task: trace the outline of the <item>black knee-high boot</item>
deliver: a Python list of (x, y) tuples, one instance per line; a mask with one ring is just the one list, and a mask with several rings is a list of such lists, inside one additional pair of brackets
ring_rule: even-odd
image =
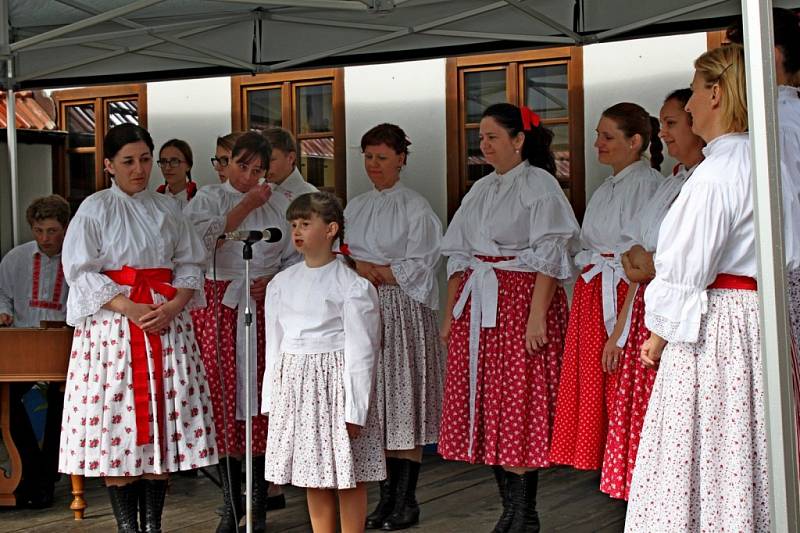
[(505, 470), (500, 466), (494, 465), (492, 468), (497, 484), (503, 507), (503, 511), (499, 519), (494, 528), (492, 533), (507, 533), (510, 527), (514, 513), (513, 506), (507, 490), (507, 482)]
[(514, 513), (508, 533), (540, 533), (540, 523), (536, 506), (538, 483), (538, 470), (533, 470), (522, 475), (506, 472), (507, 490), (513, 506)]
[(109, 486), (107, 487), (113, 512), (117, 522), (118, 533), (138, 533), (138, 523), (137, 519), (138, 511), (138, 499), (139, 481), (120, 486)]
[(420, 510), (416, 498), (416, 489), (421, 463), (402, 458), (398, 471), (395, 494), (395, 504), (392, 512), (383, 523), (381, 529), (385, 531), (401, 530), (411, 527), (419, 522)]
[(144, 497), (144, 519), (142, 525), (142, 533), (162, 533), (161, 522), (162, 515), (168, 483), (167, 479), (145, 479), (141, 481)]
[(253, 533), (264, 533), (266, 530), (266, 507), (268, 495), (268, 485), (265, 479), (265, 460), (264, 456), (253, 457), (252, 468), (253, 485), (252, 504), (252, 521)]
[(387, 478), (379, 483), (379, 490), (380, 498), (378, 503), (372, 513), (367, 516), (365, 525), (366, 529), (378, 529), (382, 527), (383, 523), (391, 513), (394, 507), (395, 501), (395, 494), (398, 468), (401, 464), (401, 459), (389, 457), (386, 460), (386, 466)]
[[(217, 528), (217, 533), (237, 533), (239, 521), (243, 515), (243, 510), (241, 507), (241, 461), (228, 457), (220, 461), (218, 469), (222, 482), (224, 501), (224, 506), (223, 513)], [(228, 476), (228, 469), (230, 472), (230, 479)]]

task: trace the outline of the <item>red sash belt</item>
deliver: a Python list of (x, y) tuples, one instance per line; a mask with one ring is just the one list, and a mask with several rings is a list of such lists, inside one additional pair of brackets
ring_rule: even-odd
[[(129, 319), (133, 380), (134, 402), (137, 435), (136, 445), (145, 445), (152, 442), (150, 438), (148, 361), (145, 340), (145, 334), (134, 322)], [(126, 266), (119, 270), (102, 272), (117, 284), (131, 286), (130, 300), (136, 303), (153, 304), (152, 291), (162, 295), (170, 300), (178, 291), (169, 284), (172, 280), (172, 271), (166, 268), (136, 269)], [(155, 388), (157, 407), (158, 427), (164, 429), (163, 357), (162, 344), (159, 334), (147, 334), (152, 351)], [(160, 441), (164, 445), (164, 437), (162, 433)]]
[(712, 284), (708, 286), (708, 289), (732, 289), (757, 291), (757, 282), (755, 278), (743, 276), (721, 273), (716, 278)]

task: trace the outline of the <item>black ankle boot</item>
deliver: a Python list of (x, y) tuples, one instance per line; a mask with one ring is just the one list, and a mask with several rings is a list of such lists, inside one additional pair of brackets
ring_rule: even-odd
[(144, 507), (144, 519), (142, 523), (142, 533), (162, 533), (161, 522), (162, 515), (168, 483), (167, 479), (145, 479), (141, 481), (143, 489), (145, 506)]
[(252, 503), (252, 523), (253, 533), (266, 533), (266, 507), (268, 496), (268, 485), (265, 479), (265, 460), (264, 456), (258, 456), (253, 458), (252, 467), (253, 486)]
[(398, 467), (402, 464), (402, 460), (391, 457), (386, 459), (386, 466), (387, 478), (379, 483), (379, 489), (380, 499), (373, 512), (366, 517), (366, 529), (380, 529), (385, 521), (391, 513), (395, 504), (395, 495)]
[(503, 512), (495, 526), (492, 533), (507, 533), (510, 527), (514, 513), (514, 509), (508, 494), (507, 487), (506, 471), (500, 466), (492, 466), (492, 468), (497, 484), (503, 507)]
[(137, 520), (138, 508), (138, 493), (139, 481), (121, 486), (109, 486), (107, 487), (113, 512), (117, 522), (118, 533), (138, 533), (138, 524)]
[[(223, 494), (224, 498), (224, 506), (223, 513), (217, 528), (217, 533), (237, 533), (239, 521), (243, 515), (243, 510), (241, 507), (241, 462), (235, 459), (229, 457), (221, 460), (218, 467), (219, 474), (222, 481)], [(228, 476), (228, 470), (230, 470), (230, 479)]]
[(398, 468), (395, 495), (395, 504), (392, 512), (383, 523), (381, 529), (387, 531), (406, 529), (418, 523), (420, 512), (415, 493), (420, 469), (420, 463), (405, 459), (402, 459)]
[(507, 490), (514, 512), (508, 533), (540, 533), (540, 524), (538, 514), (536, 510), (536, 502), (538, 483), (538, 470), (533, 470), (522, 475), (506, 472)]

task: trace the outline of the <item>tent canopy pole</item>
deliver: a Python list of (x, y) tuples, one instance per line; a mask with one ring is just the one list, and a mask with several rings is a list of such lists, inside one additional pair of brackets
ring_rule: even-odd
[(754, 214), (756, 227), (762, 360), (764, 380), (764, 404), (767, 433), (771, 524), (771, 531), (798, 531), (798, 506), (797, 452), (792, 379), (791, 348), (787, 314), (785, 260), (782, 217), (782, 206), (775, 67), (772, 22), (772, 0), (742, 0), (742, 16), (744, 25), (747, 96), (752, 161)]

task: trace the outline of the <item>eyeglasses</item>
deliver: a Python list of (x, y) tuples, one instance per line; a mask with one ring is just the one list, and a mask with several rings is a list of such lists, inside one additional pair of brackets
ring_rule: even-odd
[(225, 156), (221, 156), (223, 157), (214, 157), (210, 158), (212, 165), (216, 168), (224, 168), (228, 166), (229, 162), (229, 158)]
[(171, 158), (169, 159), (161, 159), (157, 160), (158, 167), (165, 168), (167, 167), (172, 168), (176, 168), (182, 163), (186, 161), (176, 158)]

